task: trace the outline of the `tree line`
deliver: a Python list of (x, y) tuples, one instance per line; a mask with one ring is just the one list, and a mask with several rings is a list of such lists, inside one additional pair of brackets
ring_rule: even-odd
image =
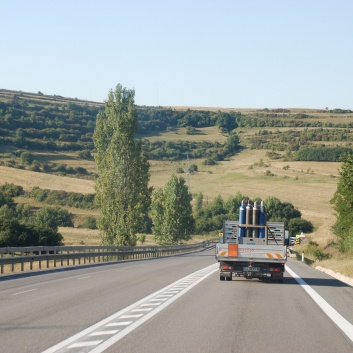
[[(265, 109), (250, 113), (194, 110), (188, 109), (183, 111), (169, 108), (151, 107), (136, 107), (137, 121), (136, 133), (140, 135), (182, 127), (187, 128), (188, 133), (195, 133), (195, 129), (203, 127), (218, 126), (223, 132), (228, 134), (236, 128), (297, 127), (311, 128), (310, 132), (302, 133), (300, 137), (293, 135), (295, 132), (282, 133), (280, 139), (275, 139), (263, 130), (250, 141), (251, 148), (263, 148), (281, 151), (297, 149), (309, 141), (352, 141), (351, 133), (343, 130), (353, 128), (353, 123), (334, 122), (334, 118), (343, 114), (350, 114), (351, 111), (339, 109), (332, 110), (332, 119), (324, 123), (313, 116), (306, 114), (293, 114), (287, 109)], [(49, 101), (34, 101), (19, 95), (14, 95), (12, 99), (0, 102), (0, 145), (10, 145), (22, 149), (49, 151), (82, 151), (87, 150), (91, 152), (95, 150), (93, 138), (97, 114), (104, 109), (99, 105), (77, 104), (74, 100), (66, 103)], [(142, 144), (143, 149), (147, 151), (149, 159), (176, 160), (184, 159), (186, 154), (190, 156), (194, 154), (196, 158), (210, 158), (208, 148), (197, 145), (183, 143), (177, 144), (172, 148), (168, 147), (168, 142), (164, 141), (161, 146), (157, 143), (144, 140)], [(216, 144), (209, 148), (214, 151), (214, 160), (225, 158), (230, 154), (225, 145), (220, 146)], [(52, 172), (50, 168), (37, 165), (35, 169), (46, 172)], [(13, 163), (9, 166), (21, 167)], [(69, 174), (73, 171), (62, 171)], [(320, 132), (325, 127), (330, 128)], [(334, 133), (331, 128), (336, 128)], [(242, 147), (238, 145), (238, 150)]]
[[(237, 219), (239, 207), (244, 196), (239, 194), (226, 202), (219, 196), (214, 199), (210, 205), (203, 206), (203, 194), (198, 195), (195, 201), (195, 213), (191, 204), (192, 199), (183, 177), (177, 177), (173, 175), (163, 188), (154, 190), (148, 186), (149, 176), (149, 164), (140, 142), (135, 139), (134, 134), (137, 128), (137, 115), (134, 107), (134, 91), (118, 85), (115, 90), (110, 91), (105, 106), (105, 110), (97, 116), (97, 126), (94, 133), (94, 141), (97, 151), (96, 159), (98, 168), (98, 177), (96, 185), (96, 203), (100, 212), (97, 224), (102, 233), (102, 242), (108, 245), (135, 245), (137, 238), (135, 234), (147, 225), (150, 213), (152, 228), (156, 241), (161, 244), (173, 244), (190, 239), (194, 232), (201, 233), (220, 230), (224, 219)], [(275, 198), (267, 200), (268, 204), (269, 220), (286, 221), (291, 232), (304, 231), (312, 231), (312, 223), (301, 219), (301, 213), (290, 204), (281, 202)]]
[(62, 245), (63, 236), (58, 231), (58, 226), (73, 226), (72, 217), (66, 209), (57, 209), (46, 207), (41, 208), (35, 212), (29, 205), (21, 204), (15, 204), (13, 198), (24, 192), (20, 186), (14, 186), (10, 184), (5, 184), (0, 187), (0, 247), (13, 246), (49, 246)]

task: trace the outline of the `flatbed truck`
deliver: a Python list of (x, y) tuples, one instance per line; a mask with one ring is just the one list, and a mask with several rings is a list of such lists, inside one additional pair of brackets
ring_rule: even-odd
[[(220, 281), (231, 280), (234, 276), (241, 276), (250, 279), (254, 278), (265, 279), (282, 282), (285, 269), (285, 264), (287, 260), (287, 248), (285, 244), (285, 238), (286, 236), (283, 222), (268, 222), (264, 225), (248, 224), (241, 224), (237, 221), (229, 221), (224, 221), (223, 227), (223, 231), (216, 246), (215, 255), (217, 260), (220, 264)], [(257, 237), (260, 231), (263, 237), (261, 238)], [(239, 237), (240, 233), (244, 236)]]

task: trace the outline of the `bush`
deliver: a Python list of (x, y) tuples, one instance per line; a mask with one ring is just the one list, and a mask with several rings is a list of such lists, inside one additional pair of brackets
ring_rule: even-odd
[(21, 159), (23, 163), (28, 164), (26, 165), (31, 165), (34, 159), (33, 155), (29, 152), (22, 152), (20, 156)]
[(192, 173), (198, 171), (198, 166), (195, 164), (191, 164), (189, 168), (189, 171)]
[(215, 165), (216, 163), (217, 162), (213, 159), (208, 159), (204, 160), (202, 164), (205, 165)]
[(12, 183), (10, 184), (6, 183), (2, 185), (0, 185), (0, 192), (4, 194), (5, 196), (12, 197), (20, 196), (24, 194), (23, 187), (21, 186), (15, 185)]
[(186, 134), (189, 135), (195, 135), (196, 133), (196, 129), (194, 127), (188, 126), (186, 129)]
[(42, 227), (35, 224), (21, 224), (18, 219), (18, 217), (14, 209), (13, 209), (8, 206), (0, 207), (0, 247), (4, 247), (41, 246), (51, 246), (62, 245), (62, 235), (55, 229), (47, 227)]
[(145, 234), (141, 234), (138, 238), (138, 239), (141, 243), (142, 245), (144, 243), (146, 239), (146, 235)]
[(97, 229), (96, 218), (92, 217), (93, 216), (89, 216), (85, 218), (83, 225), (84, 228), (93, 229)]
[(56, 209), (48, 207), (43, 207), (36, 213), (34, 221), (35, 225), (41, 228), (45, 228), (56, 229), (60, 226), (65, 227), (73, 227), (72, 216), (73, 215), (64, 209)]
[(314, 257), (320, 261), (322, 261), (330, 258), (331, 256), (331, 255), (326, 253), (320, 249), (316, 249), (313, 251), (313, 255), (316, 256)]
[(83, 150), (78, 153), (78, 157), (82, 159), (91, 160), (93, 159), (93, 157), (90, 151), (91, 150)]
[(289, 220), (288, 225), (289, 232), (291, 236), (296, 236), (294, 235), (299, 234), (302, 232), (307, 233), (311, 233), (313, 230), (313, 226), (311, 222), (301, 218), (293, 218)]

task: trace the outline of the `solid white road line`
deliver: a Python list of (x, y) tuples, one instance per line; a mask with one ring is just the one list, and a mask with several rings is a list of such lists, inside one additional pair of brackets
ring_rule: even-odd
[(286, 270), (302, 287), (308, 294), (333, 322), (347, 335), (349, 339), (353, 342), (353, 325), (342, 316), (329, 304), (313, 289), (301, 278), (293, 271), (286, 265)]

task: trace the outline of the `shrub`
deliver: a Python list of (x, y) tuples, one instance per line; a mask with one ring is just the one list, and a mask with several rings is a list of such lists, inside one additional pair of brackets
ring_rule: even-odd
[(88, 149), (81, 151), (78, 153), (78, 157), (82, 159), (92, 160), (93, 158), (92, 154), (91, 154), (90, 150), (86, 150)]
[(203, 165), (215, 165), (216, 163), (217, 162), (213, 159), (209, 158), (210, 159), (207, 159), (203, 161)]
[(0, 185), (0, 192), (7, 196), (12, 197), (23, 195), (24, 193), (23, 187), (18, 185), (14, 185), (13, 183), (10, 184), (6, 183), (2, 185)]
[(93, 229), (97, 229), (96, 218), (92, 217), (93, 216), (89, 216), (85, 218), (83, 225), (84, 228)]
[(146, 235), (145, 234), (141, 234), (138, 238), (138, 239), (141, 243), (142, 245), (144, 243), (146, 239)]
[(331, 256), (331, 255), (326, 253), (320, 249), (316, 249), (313, 251), (313, 255), (316, 256), (314, 257), (320, 261), (322, 261), (330, 258)]
[(43, 207), (36, 213), (34, 223), (37, 227), (44, 228), (56, 229), (60, 226), (65, 227), (73, 227), (72, 216), (73, 215), (64, 209), (56, 209), (48, 207)]
[(195, 164), (191, 164), (189, 168), (189, 170), (191, 173), (194, 172), (198, 171), (198, 166)]
[(26, 165), (31, 165), (34, 159), (33, 155), (29, 152), (25, 151), (27, 152), (22, 152), (20, 156), (21, 159), (23, 163), (28, 164)]

